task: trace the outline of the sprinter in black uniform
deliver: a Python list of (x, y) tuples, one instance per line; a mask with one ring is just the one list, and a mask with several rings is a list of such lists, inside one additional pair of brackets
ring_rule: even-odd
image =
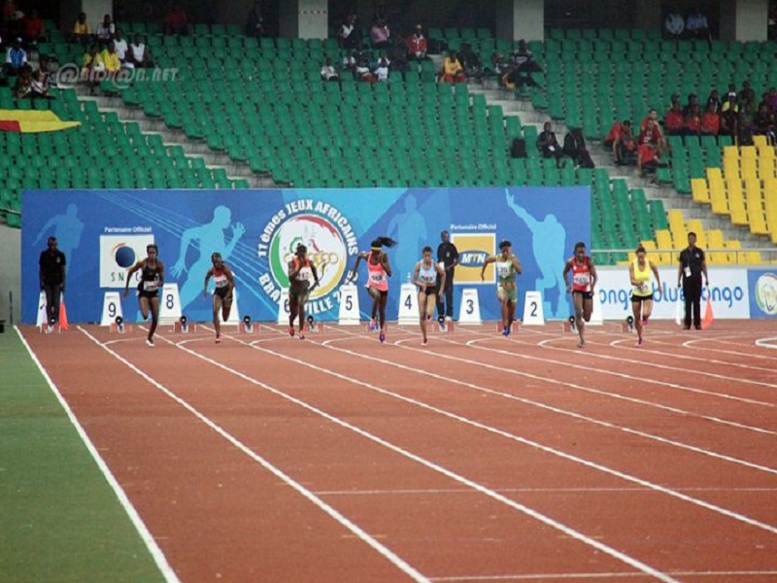
[(159, 291), (164, 283), (164, 263), (158, 259), (158, 246), (150, 243), (147, 247), (147, 257), (143, 260), (136, 263), (128, 270), (126, 279), (124, 297), (129, 295), (129, 283), (132, 275), (136, 272), (141, 270), (141, 279), (139, 283), (137, 292), (140, 309), (144, 319), (148, 319), (149, 311), (153, 320), (145, 343), (150, 347), (154, 347), (153, 336), (158, 324), (159, 312)]

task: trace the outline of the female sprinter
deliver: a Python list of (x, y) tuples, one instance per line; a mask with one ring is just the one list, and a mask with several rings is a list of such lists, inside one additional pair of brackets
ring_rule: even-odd
[(124, 297), (129, 295), (129, 283), (133, 274), (140, 270), (141, 276), (137, 292), (140, 310), (145, 321), (151, 312), (152, 321), (145, 343), (150, 347), (154, 347), (153, 336), (158, 325), (159, 309), (159, 291), (164, 284), (164, 263), (158, 259), (158, 246), (150, 243), (147, 247), (147, 257), (143, 260), (136, 263), (128, 270), (125, 284)]
[[(427, 325), (434, 313), (438, 295), (441, 301), (445, 290), (446, 272), (440, 265), (432, 260), (432, 248), (427, 246), (422, 249), (423, 259), (416, 263), (413, 280), (419, 290), (418, 295), (420, 324), (423, 337), (423, 345), (427, 345)], [(440, 280), (439, 290), (437, 286), (438, 275)]]
[(203, 297), (207, 299), (207, 288), (209, 279), (213, 276), (215, 285), (212, 302), (213, 320), (213, 324), (216, 331), (216, 343), (220, 343), (220, 324), (219, 311), (221, 311), (221, 319), (227, 322), (233, 301), (233, 291), (235, 287), (234, 275), (231, 270), (223, 261), (220, 253), (213, 253), (211, 256), (212, 266), (205, 275), (203, 293)]
[(517, 288), (516, 275), (522, 273), (521, 264), (517, 256), (512, 253), (511, 242), (504, 239), (499, 245), (500, 254), (488, 256), (484, 262), (481, 271), (481, 280), (484, 281), (486, 266), (491, 263), (496, 263), (497, 281), (497, 297), (501, 305), (503, 335), (508, 336), (511, 331), (511, 325), (515, 318), (515, 312), (517, 301)]
[(655, 275), (659, 293), (662, 293), (662, 287), (658, 270), (655, 264), (646, 258), (646, 250), (641, 244), (636, 250), (636, 258), (632, 263), (629, 271), (632, 288), (632, 294), (631, 298), (633, 315), (638, 335), (637, 346), (643, 346), (643, 331), (652, 312), (653, 302), (653, 295), (651, 281), (651, 271)]
[(379, 237), (372, 241), (370, 253), (360, 252), (353, 270), (352, 282), (355, 279), (359, 265), (362, 259), (366, 259), (368, 274), (368, 291), (373, 301), (372, 310), (372, 316), (370, 324), (370, 330), (376, 330), (376, 315), (379, 316), (380, 331), (379, 339), (382, 344), (386, 337), (386, 322), (385, 313), (388, 296), (388, 279), (392, 274), (391, 266), (387, 254), (382, 251), (382, 247), (391, 247), (395, 245), (395, 241), (387, 237)]
[(294, 258), (288, 263), (288, 275), (290, 283), (289, 294), (289, 334), (294, 337), (294, 320), (298, 315), (299, 327), (299, 338), (304, 341), (305, 306), (311, 290), (310, 281), (311, 273), (315, 280), (315, 285), (319, 284), (319, 277), (314, 264), (307, 257), (307, 247), (300, 243), (296, 249)]
[[(585, 322), (589, 322), (593, 309), (593, 295), (598, 276), (592, 260), (586, 253), (586, 245), (582, 242), (578, 242), (574, 249), (574, 256), (567, 261), (563, 271), (563, 276), (566, 286), (567, 293), (571, 292), (575, 311), (575, 323), (579, 336), (578, 347), (585, 347), (584, 333), (585, 329)], [(572, 271), (572, 286), (567, 279), (567, 273)]]

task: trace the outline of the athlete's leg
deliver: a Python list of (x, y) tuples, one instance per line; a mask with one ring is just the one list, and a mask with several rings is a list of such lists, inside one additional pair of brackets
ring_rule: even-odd
[(149, 307), (152, 320), (148, 336), (148, 340), (152, 342), (152, 338), (154, 334), (158, 324), (159, 310), (159, 299), (158, 295), (148, 299), (148, 307)]
[(651, 315), (654, 302), (651, 298), (643, 301), (642, 313), (642, 317), (643, 327)]
[(149, 315), (149, 298), (141, 295), (138, 299), (139, 303), (139, 307), (141, 312), (141, 314), (144, 320), (147, 320)]
[(386, 316), (385, 317), (388, 294), (379, 294), (379, 319), (380, 329), (385, 332)]
[(212, 305), (213, 319), (213, 323), (216, 333), (216, 339), (218, 340), (220, 337), (221, 328), (220, 323), (219, 312), (222, 307), (222, 298), (217, 294), (213, 294)]
[(294, 327), (294, 323), (297, 315), (298, 305), (298, 296), (294, 293), (289, 293), (289, 334), (293, 336), (295, 332)]
[(379, 290), (375, 287), (371, 286), (372, 287), (368, 287), (368, 293), (372, 299), (371, 315), (370, 326), (370, 330), (373, 331), (377, 328), (376, 320), (380, 299), (381, 294)]
[(632, 301), (632, 310), (634, 322), (637, 331), (638, 337), (638, 345), (642, 345), (642, 334), (643, 328), (641, 316), (642, 308), (642, 301), (636, 300), (638, 301)]
[(300, 338), (304, 338), (305, 312), (305, 306), (307, 298), (307, 293), (301, 293), (298, 300), (297, 309), (299, 329)]
[(422, 334), (423, 341), (424, 345), (427, 341), (427, 315), (426, 302), (427, 296), (424, 290), (418, 292), (418, 299), (419, 321), (420, 326)]
[(498, 288), (497, 293), (497, 297), (500, 303), (501, 311), (501, 327), (505, 330), (507, 323), (508, 312), (507, 305), (508, 295), (506, 291), (501, 288)]
[(585, 325), (584, 314), (584, 301), (583, 294), (578, 292), (573, 292), (572, 294), (573, 298), (573, 304), (575, 312), (575, 324), (580, 339), (579, 344), (581, 346), (585, 345), (584, 334)]
[(231, 291), (223, 298), (222, 303), (222, 320), (226, 322), (229, 318), (234, 297), (233, 290), (229, 290)]

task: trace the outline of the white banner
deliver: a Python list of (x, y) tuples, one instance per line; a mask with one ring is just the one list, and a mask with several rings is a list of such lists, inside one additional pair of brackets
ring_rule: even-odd
[[(747, 270), (742, 268), (708, 268), (711, 284), (709, 291), (716, 319), (748, 319), (750, 315)], [(603, 314), (604, 320), (621, 320), (631, 314), (631, 290), (628, 265), (616, 268), (596, 267), (599, 278), (596, 288)], [(660, 319), (671, 320), (675, 318), (676, 303), (680, 294), (682, 299), (682, 290), (677, 288), (677, 267), (658, 267), (663, 287), (663, 294), (658, 293), (657, 283), (653, 280), (654, 305), (652, 319)], [(708, 291), (705, 287), (702, 292), (702, 305), (706, 300)]]

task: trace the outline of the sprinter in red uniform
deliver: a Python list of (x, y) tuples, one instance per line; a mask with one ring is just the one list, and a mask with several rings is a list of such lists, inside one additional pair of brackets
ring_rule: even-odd
[[(597, 273), (592, 260), (586, 253), (586, 245), (582, 242), (578, 242), (575, 246), (573, 257), (568, 260), (563, 271), (563, 275), (567, 292), (571, 292), (575, 311), (575, 323), (579, 336), (579, 347), (585, 346), (585, 322), (590, 321), (593, 308), (593, 297), (595, 285), (597, 281)], [(572, 271), (572, 285), (567, 281), (567, 273)]]
[(221, 319), (227, 322), (233, 301), (233, 292), (235, 285), (233, 274), (231, 270), (223, 261), (220, 253), (213, 253), (211, 257), (212, 262), (212, 266), (205, 275), (203, 295), (207, 299), (207, 288), (209, 279), (213, 277), (215, 285), (212, 302), (213, 318), (213, 323), (216, 333), (216, 343), (221, 342), (220, 333), (221, 329), (220, 324), (219, 311), (221, 311)]
[(376, 317), (379, 316), (379, 339), (382, 344), (386, 337), (386, 322), (385, 313), (388, 296), (388, 279), (392, 274), (391, 266), (387, 254), (382, 251), (383, 246), (391, 247), (396, 243), (393, 239), (386, 237), (379, 237), (372, 241), (370, 252), (360, 252), (353, 270), (353, 280), (356, 276), (359, 265), (362, 259), (366, 259), (368, 271), (368, 292), (373, 300), (370, 330), (377, 330)]
[(307, 247), (300, 243), (296, 249), (294, 258), (288, 263), (288, 275), (290, 284), (289, 291), (289, 334), (294, 337), (294, 320), (298, 317), (299, 329), (299, 338), (304, 341), (305, 306), (311, 289), (310, 276), (314, 278), (316, 286), (319, 282), (319, 277), (315, 265), (307, 258)]

